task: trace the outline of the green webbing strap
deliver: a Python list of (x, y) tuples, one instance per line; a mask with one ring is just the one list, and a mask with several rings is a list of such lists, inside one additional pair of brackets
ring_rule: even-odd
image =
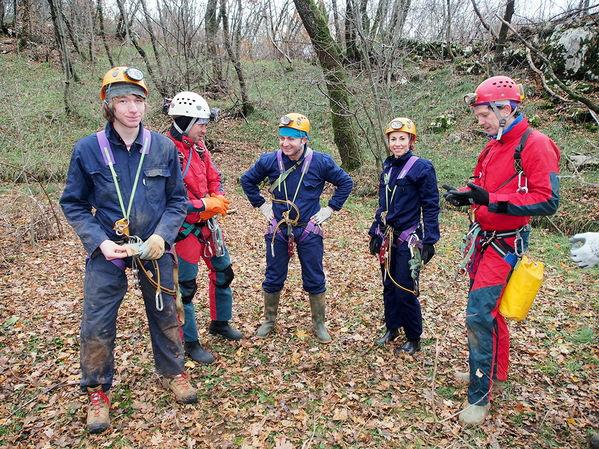
[(303, 162), (303, 158), (302, 160), (298, 160), (295, 164), (283, 173), (279, 175), (279, 176), (276, 181), (272, 184), (269, 190), (272, 194), (278, 186), (283, 182), (284, 182), (286, 178), (292, 172), (299, 166), (300, 162)]
[(146, 152), (146, 148), (148, 143), (148, 139), (146, 136), (144, 143), (140, 160), (137, 170), (128, 206), (127, 211), (125, 211), (124, 205), (122, 197), (115, 170), (114, 171), (112, 160), (109, 153), (108, 148), (103, 148), (104, 153), (105, 152), (108, 163), (115, 185), (120, 205), (124, 218), (128, 220), (130, 213), (141, 169)]
[(467, 254), (465, 254), (463, 259), (461, 263), (458, 268), (456, 276), (465, 271), (465, 267), (471, 259), (475, 248), (475, 243), (478, 236), (481, 230), (480, 224), (475, 223), (473, 228), (463, 237), (461, 245), (462, 253), (464, 253), (466, 249), (468, 240), (470, 240), (470, 246)]

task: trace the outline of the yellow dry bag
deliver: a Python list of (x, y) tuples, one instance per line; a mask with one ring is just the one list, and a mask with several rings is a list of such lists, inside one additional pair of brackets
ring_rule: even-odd
[(529, 311), (535, 297), (541, 285), (543, 278), (543, 262), (535, 263), (524, 254), (518, 265), (514, 270), (505, 289), (500, 303), (499, 310), (500, 314), (509, 319), (517, 321), (521, 321), (525, 319)]

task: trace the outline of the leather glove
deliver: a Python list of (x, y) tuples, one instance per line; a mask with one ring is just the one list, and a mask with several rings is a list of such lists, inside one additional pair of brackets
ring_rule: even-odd
[(371, 255), (373, 255), (377, 256), (380, 254), (381, 246), (381, 242), (378, 236), (372, 236), (370, 237), (369, 246), (369, 250)]
[(570, 251), (570, 257), (580, 268), (589, 268), (595, 266), (599, 261), (599, 232), (590, 232), (586, 233), (575, 234), (572, 238), (568, 239), (573, 245)]
[(153, 234), (142, 244), (141, 249), (139, 256), (141, 259), (148, 260), (158, 259), (163, 256), (165, 245), (165, 241), (159, 234)]
[(265, 202), (259, 208), (260, 211), (266, 219), (270, 222), (274, 217), (274, 215), (271, 203)]
[(422, 257), (422, 263), (425, 265), (430, 261), (435, 254), (435, 249), (433, 244), (428, 244), (424, 243), (423, 245), (421, 259)]
[(332, 216), (333, 212), (334, 212), (332, 208), (330, 206), (326, 206), (328, 207), (322, 208), (315, 214), (309, 220), (318, 225), (319, 225), (323, 223)]
[(205, 210), (200, 213), (200, 218), (205, 220), (210, 218), (215, 215), (220, 214), (225, 217), (231, 201), (227, 199), (222, 195), (217, 195), (213, 192), (210, 197), (203, 198), (202, 200), (204, 203)]
[(463, 206), (471, 204), (485, 205), (486, 207), (489, 203), (489, 194), (485, 189), (473, 183), (468, 182), (467, 185), (471, 190), (459, 191), (453, 187), (445, 184), (442, 187), (448, 191), (444, 195), (445, 199), (455, 206)]

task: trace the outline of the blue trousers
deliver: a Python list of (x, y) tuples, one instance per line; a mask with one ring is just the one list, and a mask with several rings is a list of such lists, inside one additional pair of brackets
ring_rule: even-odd
[[(414, 340), (420, 338), (422, 331), (422, 320), (421, 307), (417, 296), (396, 286), (385, 271), (384, 264), (380, 264), (383, 278), (383, 291), (384, 307), (386, 327), (390, 329), (403, 327), (407, 339)], [(405, 242), (398, 248), (394, 246), (391, 249), (391, 259), (389, 263), (389, 271), (394, 280), (401, 286), (410, 290), (414, 290), (414, 285), (409, 266), (409, 262), (411, 255), (407, 243)]]
[[(322, 261), (323, 259), (323, 238), (318, 235), (310, 233), (304, 241), (295, 246), (301, 266), (303, 289), (311, 294), (318, 294), (326, 291), (326, 284)], [(289, 261), (288, 242), (282, 239), (277, 235), (274, 240), (274, 258), (271, 250), (272, 234), (265, 235), (266, 245), (266, 266), (265, 279), (262, 285), (264, 292), (271, 293), (281, 291), (287, 278)], [(296, 243), (303, 232), (303, 228), (294, 228), (294, 237)]]
[[(88, 386), (102, 385), (105, 392), (112, 384), (114, 372), (114, 345), (116, 334), (116, 320), (118, 311), (128, 287), (126, 273), (100, 254), (87, 260), (84, 284), (84, 301), (80, 335), (80, 363), (82, 375), (80, 385), (84, 392)], [(163, 292), (163, 311), (158, 311), (156, 307), (156, 290), (150, 283), (144, 273), (140, 270), (139, 279), (150, 333), (156, 371), (162, 376), (174, 376), (184, 372), (184, 356), (180, 336), (174, 297)], [(157, 261), (160, 273), (161, 286), (172, 290), (174, 286), (173, 273), (173, 256), (166, 253)], [(148, 271), (153, 273), (153, 279), (158, 279), (151, 262), (146, 260), (145, 266)], [(128, 258), (126, 263), (130, 266), (131, 262)]]

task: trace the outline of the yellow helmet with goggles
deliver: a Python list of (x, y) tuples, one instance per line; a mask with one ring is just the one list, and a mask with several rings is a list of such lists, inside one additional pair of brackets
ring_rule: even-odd
[(138, 69), (134, 67), (118, 66), (109, 70), (104, 76), (101, 91), (101, 96), (102, 100), (107, 101), (118, 96), (132, 94), (146, 98), (148, 94), (148, 90), (145, 82), (143, 73)]
[(407, 133), (412, 136), (412, 142), (415, 142), (417, 134), (415, 126), (412, 120), (408, 118), (402, 117), (396, 117), (389, 122), (386, 128), (385, 134), (387, 138), (390, 133), (398, 131)]
[(283, 128), (288, 128), (293, 129), (299, 131), (299, 135), (303, 138), (304, 137), (309, 137), (310, 129), (310, 123), (308, 119), (305, 115), (298, 113), (288, 113), (280, 118), (279, 122), (279, 126), (280, 132), (284, 132)]

